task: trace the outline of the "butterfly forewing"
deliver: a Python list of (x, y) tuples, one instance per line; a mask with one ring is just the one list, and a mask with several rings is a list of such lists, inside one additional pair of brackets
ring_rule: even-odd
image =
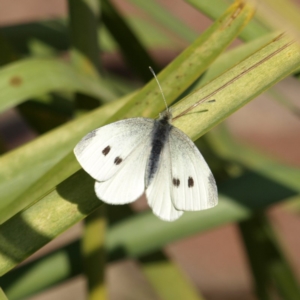
[(134, 201), (138, 198), (144, 193), (145, 187), (145, 172), (150, 150), (150, 144), (151, 140), (146, 137), (142, 137), (139, 144), (134, 151), (129, 154), (122, 165), (118, 171), (113, 177), (108, 180), (104, 182), (95, 182), (95, 191), (98, 197), (105, 202), (111, 204), (124, 204), (129, 203)]
[(92, 177), (98, 181), (105, 181), (111, 178), (122, 166), (129, 155), (137, 148), (140, 143), (150, 139), (151, 132), (153, 127), (154, 120), (143, 118), (134, 118), (120, 121), (104, 126), (89, 133), (78, 143), (74, 150), (77, 159), (83, 167)]
[(152, 209), (154, 214), (158, 216), (160, 219), (168, 221), (173, 221), (179, 218), (183, 213), (182, 211), (178, 211), (174, 206), (171, 199), (171, 187), (169, 179), (170, 175), (170, 161), (169, 148), (167, 144), (166, 144), (161, 153), (158, 168), (155, 173), (149, 185), (146, 190), (146, 195), (149, 205)]
[(207, 209), (216, 205), (218, 200), (216, 183), (212, 174), (207, 164), (199, 151), (190, 138), (178, 129), (173, 126), (169, 139), (169, 145), (171, 161), (171, 176), (170, 180), (172, 187), (171, 189), (173, 205), (179, 210), (191, 211)]

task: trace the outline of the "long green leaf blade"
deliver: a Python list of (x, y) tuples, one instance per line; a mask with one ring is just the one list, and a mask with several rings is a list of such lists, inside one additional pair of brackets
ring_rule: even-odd
[[(233, 0), (212, 0), (208, 1), (204, 0), (184, 0), (192, 5), (197, 9), (205, 14), (210, 18), (215, 19), (219, 17), (222, 12)], [(263, 36), (271, 31), (270, 27), (255, 16), (243, 31), (240, 33), (239, 37), (245, 41), (249, 41)], [(236, 0), (235, 2), (242, 6), (244, 1)]]
[[(52, 187), (56, 185), (79, 169), (79, 165), (76, 162), (73, 155), (70, 151), (76, 144), (80, 138), (106, 120), (108, 116), (113, 114), (115, 110), (119, 109), (128, 99), (125, 98), (102, 107), (76, 120), (70, 122), (54, 130), (11, 152), (6, 154), (1, 157), (0, 182), (0, 192), (1, 196), (0, 207), (0, 224), (18, 212), (43, 195)], [(43, 185), (39, 182), (25, 195), (18, 199), (27, 188), (33, 183), (43, 176), (45, 181), (50, 185), (50, 188), (46, 188), (42, 190)], [(53, 168), (52, 174), (47, 172)], [(59, 176), (60, 171), (66, 172)]]
[(0, 88), (1, 92), (0, 103), (0, 113), (32, 97), (38, 96), (50, 92), (60, 91), (81, 92), (103, 101), (108, 101), (114, 99), (115, 97), (114, 93), (106, 87), (105, 82), (95, 77), (87, 77), (69, 65), (57, 59), (27, 59), (15, 62), (4, 67), (0, 71)]
[(267, 218), (267, 216), (262, 213), (258, 213), (248, 220), (241, 222), (239, 226), (246, 249), (252, 271), (253, 277), (255, 281), (256, 291), (260, 299), (273, 299), (276, 295), (286, 300), (292, 300), (300, 298), (300, 290), (296, 278), (284, 256), (283, 252), (275, 233)]
[[(198, 212), (186, 213), (178, 220), (172, 223), (161, 221), (151, 213), (141, 214), (119, 223), (110, 232), (107, 241), (107, 249), (112, 259), (138, 256), (158, 249), (174, 240), (231, 222), (243, 220), (251, 216), (253, 209), (260, 209), (284, 199), (298, 194), (299, 192), (281, 185), (273, 181), (254, 173), (248, 172), (239, 178), (220, 185), (219, 204), (213, 209)], [(82, 170), (63, 182), (53, 191), (38, 202), (15, 216), (0, 226), (0, 272), (1, 276), (58, 235), (82, 219), (102, 204), (94, 194), (94, 180)], [(265, 191), (259, 188), (262, 184), (266, 186), (269, 194), (267, 198)], [(248, 189), (254, 190), (250, 199)], [(141, 228), (147, 229), (147, 234)]]

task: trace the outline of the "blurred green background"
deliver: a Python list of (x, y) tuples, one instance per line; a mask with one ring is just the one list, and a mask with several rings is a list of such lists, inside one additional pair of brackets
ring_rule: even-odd
[[(251, 1), (203, 0), (116, 1), (100, 0), (39, 1), (35, 0), (12, 1), (0, 0), (0, 277), (0, 299), (206, 299), (210, 300), (261, 299), (300, 299), (300, 242), (299, 238), (300, 178), (300, 134), (299, 73), (300, 68), (299, 25), (300, 4), (296, 1), (278, 0)], [(219, 191), (218, 207), (205, 211), (185, 213), (177, 222), (169, 223), (157, 219), (149, 209), (143, 197), (129, 206), (106, 206), (94, 196), (93, 180), (81, 170), (72, 152), (73, 147), (89, 131), (118, 119), (140, 116), (155, 118), (165, 107), (149, 69), (150, 64), (156, 72), (168, 102), (175, 116), (203, 98), (216, 99), (215, 103), (203, 106), (204, 113), (192, 113), (173, 122), (194, 140), (214, 173)], [(202, 108), (197, 107), (190, 112), (199, 112)]]

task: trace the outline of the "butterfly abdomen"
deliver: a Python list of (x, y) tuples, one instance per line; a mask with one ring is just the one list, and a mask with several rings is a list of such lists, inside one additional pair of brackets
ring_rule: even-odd
[(155, 121), (152, 133), (151, 149), (146, 171), (146, 187), (149, 185), (158, 168), (161, 155), (161, 153), (167, 142), (169, 135), (170, 132), (172, 128), (172, 125), (170, 125), (167, 119), (163, 118), (160, 119)]

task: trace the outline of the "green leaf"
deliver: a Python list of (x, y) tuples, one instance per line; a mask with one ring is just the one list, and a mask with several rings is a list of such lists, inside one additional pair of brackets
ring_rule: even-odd
[[(300, 47), (287, 36), (280, 35), (267, 45), (240, 63), (179, 102), (173, 107), (174, 122), (172, 123), (194, 139), (198, 138), (238, 109), (270, 87), (300, 67)], [(207, 104), (199, 106), (204, 100), (216, 99), (217, 103), (215, 104)], [(208, 112), (202, 113), (203, 109), (207, 109), (209, 108)], [(187, 121), (182, 125), (184, 118)]]
[(299, 40), (299, 33), (300, 27), (299, 16), (300, 10), (298, 5), (292, 1), (286, 0), (263, 0), (260, 6), (258, 11), (258, 15), (260, 19), (264, 21), (264, 23), (277, 30), (281, 30), (285, 32), (288, 32), (294, 36)]
[[(216, 124), (216, 120), (221, 120), (258, 94), (291, 72), (299, 66), (300, 55), (298, 46), (290, 42), (289, 38), (280, 36), (264, 47), (256, 53), (206, 85), (201, 91), (197, 91), (174, 107), (183, 111), (186, 107), (190, 108), (202, 98), (211, 94), (210, 90), (215, 91), (214, 97), (220, 92), (220, 108), (215, 105), (205, 116), (198, 118), (191, 114), (176, 121), (181, 128), (194, 138), (200, 135)], [(39, 228), (38, 224), (42, 221), (49, 240), (84, 217), (96, 206), (92, 185), (86, 178), (86, 174), (79, 172), (59, 185), (56, 190), (51, 192), (37, 203), (2, 225), (2, 239), (0, 245), (3, 245), (2, 252), (6, 253), (5, 248), (14, 244), (14, 249), (20, 249), (19, 241), (21, 232), (16, 232), (16, 228), (21, 228), (19, 219), (26, 216), (27, 226), (22, 226), (29, 232), (22, 232), (22, 236), (27, 236), (32, 252), (47, 243), (48, 239), (30, 238), (32, 228)], [(156, 229), (155, 224), (163, 225), (152, 217), (143, 218), (142, 223), (134, 223), (136, 229), (147, 224), (157, 233), (158, 229), (162, 234), (160, 239), (157, 235), (154, 244), (151, 238), (151, 245), (145, 241), (138, 240), (137, 235), (138, 245), (129, 241), (130, 247), (125, 246), (127, 255), (134, 255), (152, 250), (164, 243), (171, 241), (175, 234), (176, 238), (228, 222), (242, 219), (250, 215), (251, 211), (247, 207), (252, 205), (248, 201), (246, 206), (238, 204), (234, 204), (233, 200), (223, 200), (217, 207), (206, 212), (201, 212), (201, 225), (197, 226), (193, 223), (192, 230), (189, 222), (185, 223), (190, 217), (184, 217), (174, 224), (163, 224), (166, 228), (172, 228), (172, 233), (163, 231), (161, 227)], [(233, 183), (235, 187), (239, 186), (239, 193), (243, 193), (250, 188), (259, 192), (259, 188), (255, 189), (255, 184), (259, 186), (269, 184), (268, 191), (273, 194), (267, 198), (268, 202), (263, 202), (266, 194), (253, 196), (258, 200), (255, 207), (262, 207), (296, 194), (296, 189), (290, 189), (284, 186), (279, 186), (275, 189), (278, 184), (274, 185), (270, 179), (266, 180), (260, 176), (250, 174)], [(12, 252), (8, 258), (6, 254), (0, 260), (0, 268), (5, 272), (27, 256), (29, 251), (25, 247), (24, 251), (19, 251), (17, 256)], [(59, 225), (54, 225), (51, 217), (44, 219), (45, 212), (63, 219)], [(71, 206), (74, 202), (75, 194), (77, 201), (81, 198), (78, 210)], [(53, 211), (53, 207), (47, 207), (47, 202), (56, 207), (61, 207), (61, 211)], [(81, 194), (82, 187), (88, 185), (91, 193), (87, 196), (85, 188)], [(236, 199), (247, 199), (244, 194), (238, 194)], [(199, 218), (198, 213), (185, 215), (195, 216), (194, 223)], [(173, 230), (178, 225), (182, 225), (181, 230)], [(111, 251), (113, 246), (112, 240), (108, 241)], [(129, 228), (122, 224), (122, 228), (129, 230)], [(225, 189), (226, 193), (230, 193), (231, 186), (229, 190)], [(62, 189), (68, 192), (61, 193)], [(76, 177), (77, 183), (73, 182)], [(229, 213), (224, 213), (227, 209)], [(48, 221), (52, 223), (46, 225)], [(9, 236), (9, 244), (7, 240)]]
[[(218, 185), (220, 193), (218, 206), (210, 210), (186, 213), (178, 221), (171, 223), (161, 221), (150, 212), (141, 213), (114, 224), (108, 231), (107, 238), (107, 250), (110, 261), (132, 257), (138, 257), (158, 250), (170, 243), (179, 240), (188, 236), (230, 223), (248, 219), (253, 216), (253, 211), (262, 209), (283, 199), (298, 194), (295, 190), (282, 186), (279, 181), (270, 180), (258, 174), (248, 172), (241, 177), (230, 180)], [(72, 254), (79, 252), (79, 243), (74, 243), (61, 250), (42, 259), (21, 268), (21, 274), (18, 273), (18, 269), (4, 276), (0, 282), (6, 289), (9, 296), (14, 291), (23, 297), (44, 286), (48, 286), (65, 278), (79, 274), (81, 270)], [(23, 243), (18, 240), (19, 236), (27, 235), (30, 231), (28, 226), (18, 228), (23, 231), (16, 236), (18, 226), (17, 219), (22, 219), (30, 214), (36, 219), (45, 219), (45, 213), (49, 210), (51, 202), (45, 202), (46, 198), (39, 202), (39, 209), (34, 205), (26, 211), (13, 218), (15, 225), (6, 233), (7, 241), (11, 240), (10, 244), (22, 247)], [(66, 201), (69, 207), (65, 207), (66, 203), (62, 206), (66, 209), (60, 212), (58, 217), (63, 219), (70, 209), (73, 215), (72, 200), (69, 196), (67, 201), (58, 197), (53, 199), (53, 206), (61, 207), (60, 201)], [(11, 268), (19, 262), (10, 261), (2, 254), (0, 261), (3, 267), (2, 272)], [(28, 285), (26, 280), (30, 280), (31, 276), (36, 276), (42, 279), (36, 286)], [(80, 187), (74, 186), (78, 191), (78, 197), (82, 196), (89, 204), (92, 200), (80, 193)], [(269, 161), (268, 165), (271, 171), (277, 170), (279, 164), (274, 161), (272, 166)], [(3, 246), (3, 235), (0, 239), (0, 252), (4, 253)], [(34, 241), (35, 247), (40, 247), (40, 237)], [(31, 230), (34, 230), (34, 225), (37, 221), (33, 220), (26, 224), (31, 224)], [(58, 257), (64, 256), (64, 260), (56, 264)], [(44, 272), (52, 275), (48, 278), (40, 275)], [(19, 281), (14, 282), (17, 277), (21, 276)], [(24, 248), (24, 257), (28, 255)], [(83, 182), (87, 175), (83, 174)], [(51, 267), (55, 265), (55, 273)], [(16, 225), (16, 231), (11, 230)], [(56, 226), (50, 222), (49, 226)], [(146, 232), (140, 228), (147, 228)], [(293, 176), (292, 173), (285, 176)], [(249, 194), (250, 188), (253, 193)], [(0, 229), (3, 232), (3, 225)]]
[(270, 43), (281, 34), (278, 32), (273, 32), (256, 39), (244, 44), (240, 45), (221, 54), (213, 63), (207, 71), (203, 76), (199, 82), (194, 88), (195, 89), (199, 88), (203, 86), (223, 73), (233, 67), (240, 62), (259, 50), (263, 47)]
[(81, 243), (81, 254), (84, 272), (87, 282), (89, 298), (91, 300), (95, 299), (96, 300), (103, 299), (107, 299), (107, 289), (105, 283), (105, 277), (106, 255), (105, 247), (106, 225), (106, 210), (104, 204), (101, 207), (87, 217), (84, 221), (84, 230)]
[[(115, 110), (120, 108), (129, 99), (125, 98), (118, 101), (102, 107), (82, 117), (68, 123), (28, 143), (23, 146), (4, 155), (0, 159), (1, 164), (0, 175), (0, 192), (1, 196), (0, 207), (0, 224), (36, 200), (43, 195), (50, 189), (79, 169), (79, 166), (74, 157), (73, 153), (70, 152), (81, 138), (88, 132), (94, 129), (107, 119), (109, 115), (113, 114)], [(27, 194), (21, 195), (25, 190), (42, 176), (45, 181), (48, 185), (42, 189), (43, 185), (39, 182), (34, 186), (28, 190)], [(66, 172), (60, 176), (59, 172)], [(59, 161), (60, 164), (54, 167)], [(52, 172), (47, 172), (53, 168)], [(67, 157), (63, 160), (66, 155)]]
[(30, 98), (54, 91), (64, 91), (79, 92), (96, 98), (102, 101), (106, 102), (115, 98), (114, 93), (106, 87), (105, 81), (95, 77), (88, 77), (78, 71), (69, 65), (57, 59), (24, 59), (10, 64), (0, 70), (0, 87), (1, 91), (0, 104), (0, 113)]
[[(289, 197), (295, 196), (298, 192), (254, 173), (248, 172), (242, 176), (219, 185), (219, 205), (212, 209), (203, 211), (186, 213), (178, 220), (172, 223), (159, 220), (151, 213), (143, 213), (114, 225), (107, 238), (107, 250), (110, 255), (110, 259), (139, 256), (161, 248), (163, 246), (175, 240), (231, 222), (243, 220), (250, 217), (254, 209), (260, 209)], [(87, 174), (81, 170), (57, 186), (55, 190), (49, 193), (38, 202), (16, 215), (0, 226), (0, 272), (1, 276), (58, 235), (82, 219), (102, 204), (94, 194), (94, 180)], [(147, 233), (139, 229), (147, 227)], [(249, 189), (253, 191), (250, 198)], [(266, 190), (260, 187), (265, 186)]]
[[(14, 48), (22, 55), (31, 53), (46, 56), (51, 50), (61, 51), (65, 51), (69, 49), (69, 37), (65, 20), (56, 19), (54, 20), (42, 21), (18, 25), (5, 26), (1, 27), (1, 32), (3, 36), (11, 46), (8, 48)], [(137, 34), (139, 38), (144, 42), (147, 47), (153, 47), (160, 46), (171, 48), (174, 44), (174, 40), (170, 39), (167, 35), (158, 28), (154, 28), (152, 24), (148, 21), (135, 16), (126, 16), (126, 20)], [(105, 51), (111, 52), (116, 50), (116, 44), (105, 26), (101, 26), (98, 29), (98, 37), (100, 44)], [(16, 59), (16, 57), (11, 57), (10, 59)]]
[(300, 172), (299, 168), (285, 165), (284, 164), (276, 163), (272, 159), (261, 154), (253, 149), (234, 142), (226, 130), (223, 128), (218, 127), (217, 130), (210, 132), (208, 139), (211, 145), (216, 152), (224, 159), (233, 161), (238, 162), (247, 168), (251, 169), (265, 177), (269, 178), (270, 180), (274, 180), (283, 185), (296, 191), (300, 192), (300, 188), (299, 184), (300, 180)]
[(118, 12), (112, 3), (108, 0), (102, 0), (101, 5), (103, 11), (102, 18), (105, 25), (115, 39), (121, 49), (123, 55), (129, 64), (131, 68), (135, 70), (138, 75), (146, 82), (152, 79), (152, 75), (148, 70), (148, 66), (153, 66), (153, 68), (157, 69), (155, 61), (151, 58), (142, 44), (125, 20)]
[(19, 299), (23, 299), (61, 282), (64, 280), (69, 279), (82, 273), (82, 261), (78, 259), (80, 256), (80, 245), (79, 240), (71, 244), (52, 252), (36, 260), (30, 262), (0, 278), (0, 283), (5, 291), (10, 300)]
[[(156, 22), (156, 24), (160, 24), (166, 28), (170, 30), (175, 34), (179, 36), (183, 39), (189, 42), (194, 41), (197, 37), (197, 33), (193, 29), (189, 27), (183, 22), (182, 22), (161, 5), (154, 1), (149, 1), (129, 0), (137, 6), (142, 9), (153, 18)], [(223, 13), (224, 9), (221, 13)]]
[(41, 44), (47, 47), (54, 49), (58, 51), (67, 51), (69, 44), (69, 37), (67, 33), (66, 22), (62, 20), (50, 20), (42, 21), (23, 24), (5, 26), (1, 27), (1, 33), (6, 39), (13, 47), (16, 51), (23, 55), (28, 55), (30, 51), (30, 44), (38, 41)]
[[(227, 8), (229, 4), (234, 1), (228, 0), (212, 0), (208, 1), (204, 0), (184, 0), (187, 2), (195, 7), (195, 8), (204, 13), (209, 17), (213, 19), (217, 19), (223, 11)], [(240, 38), (245, 41), (249, 41), (263, 36), (271, 31), (271, 27), (266, 24), (263, 19), (258, 18), (256, 15), (239, 35)], [(236, 5), (242, 7), (246, 3), (251, 1), (235, 0)]]
[(143, 257), (139, 259), (139, 264), (141, 268), (143, 273), (147, 279), (153, 287), (160, 299), (165, 300), (181, 299), (198, 300), (204, 300), (204, 298), (199, 294), (194, 286), (190, 283), (176, 264), (166, 257), (163, 253), (159, 251)]
[(8, 300), (8, 299), (1, 288), (0, 289), (0, 300)]
[[(1, 226), (0, 242), (2, 255), (0, 259), (0, 266), (2, 274), (60, 233), (81, 219), (87, 214), (100, 205), (93, 193), (93, 180), (80, 171), (62, 183), (38, 202), (14, 217)], [(133, 222), (136, 229), (146, 226), (155, 232), (155, 241), (147, 236), (148, 242), (132, 230), (133, 236), (125, 243), (121, 253), (129, 255), (137, 255), (148, 252), (172, 240), (231, 221), (240, 220), (250, 215), (253, 208), (260, 208), (296, 194), (296, 190), (280, 185), (276, 182), (254, 174), (248, 173), (232, 182), (232, 186), (219, 187), (227, 195), (215, 209), (203, 212), (187, 214), (177, 222), (172, 224), (160, 222), (150, 215), (141, 219), (137, 222)], [(198, 104), (202, 91), (206, 92), (218, 86), (215, 90), (215, 95), (222, 92), (224, 99), (230, 99), (229, 103), (221, 102), (222, 109), (211, 109), (207, 114), (208, 127), (204, 127), (204, 131), (213, 126), (217, 119), (221, 120), (253, 97), (291, 72), (299, 66), (299, 50), (297, 46), (289, 41), (288, 37), (280, 36), (244, 61), (205, 86), (201, 91), (197, 91), (175, 106), (175, 112), (185, 111), (186, 107), (194, 109), (191, 105)], [(189, 118), (183, 117), (176, 121), (194, 138), (203, 133), (203, 129), (198, 127), (200, 122), (190, 113)], [(109, 248), (113, 255), (117, 254), (120, 243), (111, 236), (108, 242)], [(246, 197), (245, 193), (250, 187), (259, 193), (253, 196), (258, 201), (253, 203)], [(123, 228), (131, 232), (129, 227), (122, 223), (122, 230), (118, 227), (119, 237), (129, 238), (124, 233)], [(259, 188), (254, 188), (262, 185), (267, 187), (268, 195), (267, 202), (262, 201), (267, 198), (264, 190), (262, 195)], [(235, 203), (234, 200), (247, 202)], [(233, 91), (239, 93), (238, 98)], [(191, 118), (195, 118), (193, 122), (189, 122)], [(269, 70), (267, 74), (265, 68)], [(157, 228), (156, 224), (160, 224)]]
[[(250, 21), (255, 9), (252, 5), (245, 5), (242, 8), (234, 4), (207, 30), (190, 46), (186, 49), (170, 64), (157, 76), (164, 92), (168, 104), (174, 101), (190, 86), (201, 76), (208, 67), (239, 33), (246, 24)], [(109, 122), (128, 117), (142, 116), (146, 117), (151, 116), (156, 116), (158, 112), (165, 108), (158, 91), (157, 83), (153, 79), (138, 93), (117, 113), (110, 120)]]
[(98, 25), (98, 21), (100, 13), (100, 4), (98, 0), (88, 1), (78, 1), (68, 0), (69, 16), (69, 25), (72, 49), (71, 51), (72, 65), (74, 66), (83, 73), (92, 76), (97, 76), (102, 68), (99, 55), (100, 49), (97, 38)]
[(276, 295), (280, 298), (287, 300), (292, 300), (300, 298), (300, 290), (296, 279), (291, 269), (282, 252), (281, 247), (271, 226), (266, 216), (262, 213), (258, 213), (248, 220), (241, 222), (239, 227), (244, 241), (255, 282), (256, 289), (255, 289), (259, 299), (274, 299)]

